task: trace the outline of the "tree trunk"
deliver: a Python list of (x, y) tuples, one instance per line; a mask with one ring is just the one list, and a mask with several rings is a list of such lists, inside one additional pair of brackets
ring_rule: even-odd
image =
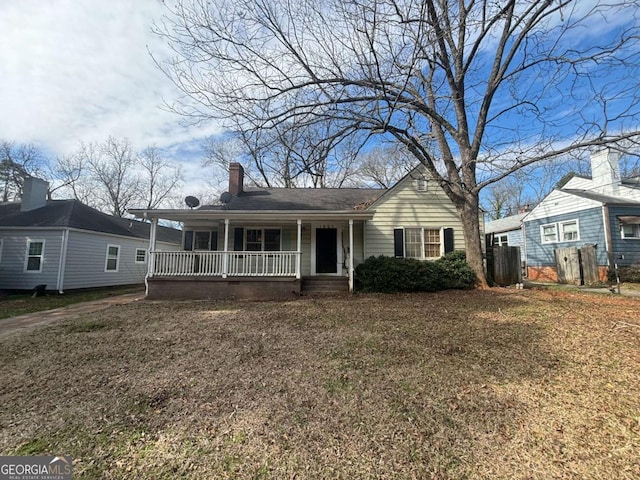
[(462, 223), (465, 244), (466, 258), (467, 262), (476, 274), (478, 284), (477, 285), (480, 289), (485, 289), (489, 287), (486, 277), (480, 228), (479, 207), (479, 198), (477, 194), (467, 193), (462, 204), (456, 206), (459, 215)]

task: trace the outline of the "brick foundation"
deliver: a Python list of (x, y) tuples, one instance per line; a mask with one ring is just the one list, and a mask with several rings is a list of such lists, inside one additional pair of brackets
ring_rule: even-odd
[(300, 294), (301, 286), (300, 280), (289, 278), (229, 278), (175, 277), (155, 277), (148, 280), (149, 289), (147, 298), (154, 300), (207, 300), (240, 299), (262, 300), (273, 299), (290, 299)]

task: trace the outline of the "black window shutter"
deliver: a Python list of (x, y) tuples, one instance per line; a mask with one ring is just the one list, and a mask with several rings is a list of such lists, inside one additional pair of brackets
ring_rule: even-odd
[(404, 257), (404, 231), (402, 228), (394, 229), (394, 253), (395, 257)]
[(454, 251), (454, 232), (453, 228), (444, 228), (444, 250), (445, 254)]
[(210, 251), (214, 251), (218, 250), (218, 232), (216, 231), (211, 231), (210, 234), (211, 238), (210, 239)]
[(193, 250), (193, 238), (194, 232), (189, 230), (185, 230), (187, 231), (184, 231), (184, 241), (183, 246), (185, 251), (189, 251)]
[(244, 242), (244, 232), (243, 228), (235, 228), (234, 233), (234, 251), (241, 251), (243, 250)]

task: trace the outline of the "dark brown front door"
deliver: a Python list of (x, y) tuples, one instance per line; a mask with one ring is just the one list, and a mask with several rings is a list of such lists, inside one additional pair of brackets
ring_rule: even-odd
[(333, 274), (337, 273), (337, 229), (333, 228), (316, 228), (316, 274)]

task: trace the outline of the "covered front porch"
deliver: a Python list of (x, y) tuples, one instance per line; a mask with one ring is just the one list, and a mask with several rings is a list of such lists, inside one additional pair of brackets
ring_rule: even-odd
[[(354, 291), (354, 265), (362, 259), (364, 248), (363, 242), (364, 222), (372, 217), (372, 213), (361, 211), (323, 212), (312, 211), (308, 212), (235, 212), (215, 210), (151, 210), (140, 212), (140, 216), (152, 222), (147, 276), (146, 282), (148, 298), (282, 298), (302, 293), (303, 279), (319, 277), (337, 280), (329, 285), (343, 285), (344, 291)], [(159, 219), (181, 221), (184, 229), (182, 250), (166, 251), (156, 249), (155, 232)]]

